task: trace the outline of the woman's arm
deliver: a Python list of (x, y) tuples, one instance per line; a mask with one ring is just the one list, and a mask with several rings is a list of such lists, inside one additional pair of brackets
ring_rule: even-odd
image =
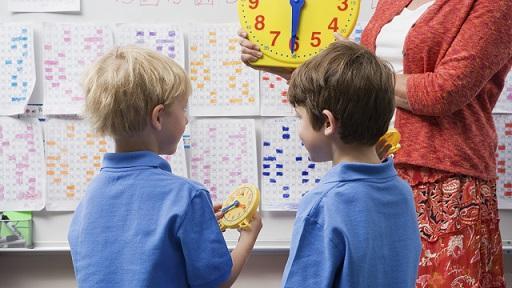
[(408, 106), (413, 113), (421, 115), (434, 116), (448, 115), (462, 108), (472, 100), (497, 71), (505, 65), (512, 58), (512, 0), (480, 0), (475, 2), (471, 12), (445, 55), (433, 72), (406, 75), (404, 79), (398, 78), (396, 90), (398, 106), (404, 109)]

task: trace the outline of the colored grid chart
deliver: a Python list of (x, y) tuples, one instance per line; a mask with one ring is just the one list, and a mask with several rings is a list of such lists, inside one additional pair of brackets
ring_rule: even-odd
[(24, 24), (8, 23), (10, 24), (0, 24), (0, 63), (2, 66), (2, 73), (0, 73), (0, 115), (9, 115), (22, 114), (29, 100), (35, 85), (36, 79), (36, 70), (34, 58), (34, 33), (32, 27)]
[(257, 156), (255, 129), (255, 121), (251, 119), (202, 119), (193, 121), (190, 126), (191, 136), (191, 178), (206, 186), (211, 194), (212, 201), (219, 202), (224, 201), (228, 194), (241, 184), (247, 183), (257, 185), (258, 181)]
[(20, 211), (41, 210), (44, 206), (45, 196), (44, 194), (45, 190), (43, 136), (41, 125), (37, 119), (30, 118), (24, 119), (19, 119), (8, 117), (0, 117), (0, 211)]
[(54, 115), (81, 114), (83, 110), (85, 99), (80, 83), (82, 77), (86, 69), (107, 51), (113, 47), (113, 35), (108, 25), (82, 24), (56, 24), (44, 23), (44, 29), (43, 52), (43, 75), (45, 103), (44, 108), (44, 113)]
[(296, 210), (300, 200), (304, 194), (320, 182), (321, 177), (330, 169), (331, 163), (314, 163), (309, 160), (308, 153), (298, 136), (298, 127), (299, 119), (292, 117), (286, 118), (268, 119), (264, 121), (262, 130), (261, 161), (262, 165), (261, 174), (262, 200), (262, 209), (267, 211)]
[(198, 25), (191, 32), (189, 36), (189, 50), (190, 76), (193, 88), (193, 93), (190, 99), (190, 115), (195, 116), (226, 116), (259, 115), (259, 72), (246, 66), (241, 62), (239, 40), (237, 36), (238, 25), (232, 24), (213, 24), (211, 25)]
[(494, 115), (495, 122), (498, 138), (498, 147), (496, 152), (497, 174), (497, 191), (498, 205), (499, 209), (512, 209), (512, 115), (502, 114), (498, 115)]
[(295, 116), (295, 111), (288, 101), (287, 97), (288, 85), (286, 80), (279, 76), (266, 72), (261, 72), (260, 79), (261, 110), (261, 116)]
[(173, 59), (184, 68), (185, 66), (184, 36), (181, 29), (175, 25), (152, 25), (130, 24), (121, 24), (117, 29), (115, 35), (116, 43), (120, 45), (125, 45), (132, 44), (152, 49), (161, 53)]
[(496, 105), (493, 111), (493, 113), (512, 113), (512, 69), (508, 74), (505, 83), (504, 87)]
[(87, 121), (75, 119), (48, 119), (44, 125), (45, 129), (47, 174), (47, 200), (46, 209), (50, 211), (70, 211), (74, 210), (83, 196), (89, 183), (92, 179), (99, 172), (104, 153), (114, 151), (113, 141), (109, 138), (101, 137), (92, 132)]

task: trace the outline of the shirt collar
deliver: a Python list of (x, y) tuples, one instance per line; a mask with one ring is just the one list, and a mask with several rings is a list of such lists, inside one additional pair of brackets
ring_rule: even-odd
[(392, 177), (398, 175), (394, 167), (392, 158), (388, 157), (385, 161), (379, 164), (357, 163), (353, 162), (345, 163), (340, 163), (333, 167), (325, 174), (320, 183), (325, 183), (340, 182), (357, 180), (366, 179), (385, 178)]
[(137, 151), (135, 152), (109, 153), (105, 153), (103, 160), (102, 168), (123, 168), (146, 167), (152, 167), (161, 169), (172, 173), (169, 163), (164, 159), (158, 155), (153, 152), (147, 151)]

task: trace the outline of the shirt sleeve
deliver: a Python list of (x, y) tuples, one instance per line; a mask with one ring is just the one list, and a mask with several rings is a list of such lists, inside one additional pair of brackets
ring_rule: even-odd
[(337, 239), (335, 244), (332, 233), (313, 219), (306, 216), (305, 218), (297, 218), (295, 223), (293, 232), (289, 258), (284, 271), (282, 287), (332, 287), (335, 280), (341, 273), (344, 257), (344, 242)]
[(408, 75), (407, 86), (407, 96), (411, 110), (415, 114), (431, 116), (441, 116), (450, 114), (462, 108), (472, 100), (497, 71), (506, 65), (512, 56), (512, 19), (511, 15), (512, 7), (512, 0), (481, 0), (475, 2), (471, 12), (445, 55), (436, 68), (434, 72)]
[(185, 260), (188, 281), (191, 287), (217, 287), (228, 279), (232, 268), (232, 259), (214, 214), (212, 204), (208, 192), (200, 189), (191, 200), (177, 234), (180, 242)]

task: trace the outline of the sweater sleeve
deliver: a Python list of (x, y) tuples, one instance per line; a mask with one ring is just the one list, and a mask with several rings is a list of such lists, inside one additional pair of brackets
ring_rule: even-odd
[(448, 115), (462, 108), (472, 100), (497, 71), (505, 65), (512, 56), (512, 0), (481, 0), (475, 2), (471, 12), (444, 57), (439, 63), (433, 72), (418, 74), (409, 74), (407, 82), (407, 96), (412, 112), (419, 115), (436, 116)]

